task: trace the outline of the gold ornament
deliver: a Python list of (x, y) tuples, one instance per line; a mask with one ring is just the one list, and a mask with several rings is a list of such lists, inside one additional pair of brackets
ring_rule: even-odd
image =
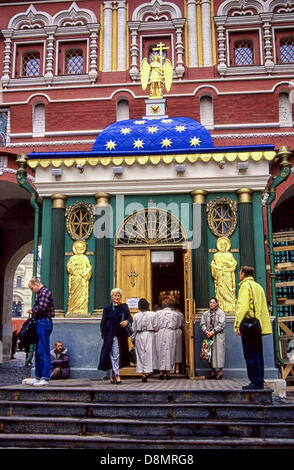
[(79, 315), (88, 314), (89, 286), (89, 281), (92, 275), (92, 268), (88, 258), (85, 254), (86, 248), (86, 242), (79, 240), (74, 242), (72, 247), (74, 254), (69, 260), (67, 264), (67, 270), (69, 274), (69, 286), (68, 307), (67, 314), (77, 314)]
[(163, 55), (162, 56), (162, 51), (168, 49), (168, 47), (165, 47), (163, 43), (159, 43), (156, 48), (153, 48), (153, 51), (158, 51), (160, 52), (153, 55), (151, 63), (149, 65), (147, 58), (143, 58), (141, 65), (141, 82), (143, 90), (146, 90), (149, 81), (150, 85), (150, 92), (149, 99), (159, 99), (163, 98), (163, 92), (164, 86), (169, 93), (171, 87), (173, 75), (173, 70), (172, 65), (169, 59), (165, 59)]
[(233, 255), (229, 252), (231, 245), (229, 238), (225, 237), (220, 237), (216, 243), (217, 249), (220, 251), (214, 255), (211, 263), (211, 272), (214, 279), (215, 287), (215, 296), (219, 302), (220, 309), (228, 313), (235, 312), (236, 302), (236, 296), (235, 292), (236, 288), (235, 281), (235, 273), (237, 265), (237, 262)]

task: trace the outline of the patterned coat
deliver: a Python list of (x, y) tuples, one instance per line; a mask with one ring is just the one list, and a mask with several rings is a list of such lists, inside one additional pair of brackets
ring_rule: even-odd
[[(225, 324), (226, 326), (225, 314), (222, 310), (218, 309), (215, 312), (214, 332), (212, 350), (212, 357), (211, 364), (213, 368), (223, 368), (225, 361)], [(211, 331), (212, 329), (210, 325), (210, 310), (206, 310), (201, 317), (200, 326), (204, 333), (207, 331)]]

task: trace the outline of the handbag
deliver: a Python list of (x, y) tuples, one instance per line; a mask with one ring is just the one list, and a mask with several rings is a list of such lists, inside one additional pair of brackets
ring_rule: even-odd
[(29, 317), (24, 323), (18, 335), (20, 341), (23, 345), (27, 344), (28, 345), (37, 343), (37, 337), (35, 324), (35, 320), (31, 317)]
[(253, 292), (252, 289), (251, 284), (250, 287), (252, 293), (253, 303), (253, 307), (254, 317), (246, 318), (245, 318), (241, 321), (239, 329), (240, 331), (241, 336), (249, 336), (253, 337), (256, 336), (261, 335), (262, 330), (261, 329), (260, 321), (256, 318)]
[(200, 359), (203, 360), (211, 361), (211, 356), (212, 352), (211, 350), (213, 342), (213, 339), (203, 339), (201, 347), (200, 355)]
[(126, 332), (128, 337), (132, 336), (134, 332), (133, 331), (133, 330), (130, 324), (127, 324), (124, 328)]

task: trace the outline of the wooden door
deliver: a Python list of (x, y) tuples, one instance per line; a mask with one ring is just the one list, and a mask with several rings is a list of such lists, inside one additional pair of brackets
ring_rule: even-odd
[(195, 367), (194, 344), (194, 335), (195, 313), (195, 305), (193, 297), (192, 272), (192, 258), (191, 249), (189, 244), (183, 256), (184, 266), (184, 284), (185, 306), (185, 372), (188, 377), (192, 379), (195, 378)]
[(135, 312), (138, 310), (135, 305), (140, 298), (146, 298), (150, 304), (150, 308), (152, 307), (151, 286), (151, 273), (150, 250), (132, 249), (117, 249), (116, 266), (115, 286), (121, 288), (123, 297), (122, 301), (128, 303), (131, 312)]

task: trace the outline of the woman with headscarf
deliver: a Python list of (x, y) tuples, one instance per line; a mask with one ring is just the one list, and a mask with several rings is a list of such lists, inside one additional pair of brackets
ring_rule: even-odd
[[(221, 310), (219, 308), (218, 300), (215, 298), (211, 298), (209, 305), (209, 310), (205, 311), (201, 317), (200, 326), (205, 335), (207, 339), (212, 339), (213, 341), (212, 347), (211, 364), (211, 374), (208, 379), (214, 379), (221, 380), (223, 377), (223, 369), (225, 361), (225, 326), (226, 322), (225, 317), (225, 313)], [(216, 376), (216, 369), (218, 369), (218, 373)]]
[(142, 382), (147, 382), (148, 375), (152, 373), (156, 366), (155, 353), (155, 314), (153, 311), (149, 311), (149, 302), (143, 298), (138, 301), (139, 312), (134, 315), (132, 327), (133, 333), (132, 337), (135, 343), (136, 357), (136, 372), (142, 374)]

